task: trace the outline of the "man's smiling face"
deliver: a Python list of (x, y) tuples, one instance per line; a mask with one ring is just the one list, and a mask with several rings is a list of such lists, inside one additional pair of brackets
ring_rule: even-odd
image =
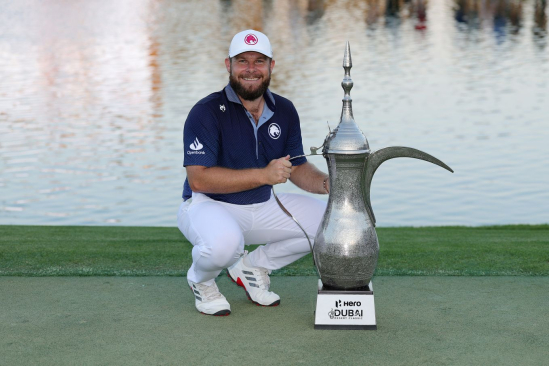
[(274, 67), (274, 61), (262, 54), (257, 52), (245, 52), (225, 60), (227, 69), (230, 74), (229, 80), (231, 86), (238, 95), (245, 100), (251, 101), (255, 100), (263, 95), (269, 86), (271, 77), (271, 73)]

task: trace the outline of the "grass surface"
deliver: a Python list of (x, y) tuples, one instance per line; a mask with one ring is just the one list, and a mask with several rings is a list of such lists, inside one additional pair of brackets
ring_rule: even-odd
[[(22, 226), (0, 226), (0, 275), (7, 276), (180, 276), (185, 274), (191, 263), (191, 245), (176, 228), (132, 227)], [(463, 276), (510, 275), (549, 276), (549, 225), (513, 225), (512, 226), (464, 227), (377, 228), (381, 251), (375, 275), (459, 275)], [(294, 263), (272, 274), (276, 275), (315, 275), (310, 254), (309, 255)]]
[(314, 330), (317, 282), (314, 276), (300, 277), (281, 276), (272, 278), (272, 288), (281, 298), (281, 305), (276, 307), (258, 307), (248, 300), (243, 289), (232, 283), (225, 275), (217, 279), (218, 287), (230, 303), (232, 312), (227, 318), (200, 315), (195, 308), (193, 295), (183, 277), (0, 277), (0, 364), (10, 366), (137, 365), (244, 365), (279, 366), (283, 365), (452, 366), (545, 366), (549, 357), (549, 318), (547, 314), (549, 277), (505, 276), (462, 277), (448, 276), (383, 276), (374, 278), (376, 316), (378, 329), (373, 331)]

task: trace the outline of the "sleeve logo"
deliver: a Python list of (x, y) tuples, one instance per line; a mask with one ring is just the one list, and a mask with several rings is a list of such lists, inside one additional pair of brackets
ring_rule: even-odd
[(194, 155), (196, 154), (205, 155), (205, 153), (204, 151), (200, 151), (203, 147), (203, 145), (199, 142), (198, 138), (194, 138), (196, 139), (189, 146), (192, 151), (187, 150), (187, 155)]
[(190, 145), (190, 149), (195, 151), (200, 150), (204, 147), (203, 146), (199, 141), (198, 138), (195, 138), (194, 142)]

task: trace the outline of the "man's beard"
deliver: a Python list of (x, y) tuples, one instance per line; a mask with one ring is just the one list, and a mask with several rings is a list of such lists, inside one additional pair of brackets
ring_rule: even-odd
[(238, 95), (243, 99), (249, 101), (253, 101), (264, 95), (264, 94), (269, 86), (271, 78), (270, 73), (266, 79), (264, 79), (262, 83), (255, 89), (246, 89), (238, 79), (238, 78), (234, 77), (231, 71), (229, 78), (230, 85), (236, 93)]

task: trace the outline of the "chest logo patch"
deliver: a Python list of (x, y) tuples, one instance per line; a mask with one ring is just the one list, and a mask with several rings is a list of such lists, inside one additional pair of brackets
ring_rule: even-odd
[(273, 139), (277, 139), (279, 138), (281, 134), (281, 130), (279, 125), (275, 123), (271, 123), (268, 128), (268, 132), (270, 137)]
[(204, 147), (203, 146), (199, 141), (198, 138), (195, 138), (195, 139), (191, 145), (190, 144), (190, 149), (195, 151), (200, 150)]
[(223, 112), (225, 112), (226, 108), (224, 104), (221, 104), (220, 106), (220, 110)]

